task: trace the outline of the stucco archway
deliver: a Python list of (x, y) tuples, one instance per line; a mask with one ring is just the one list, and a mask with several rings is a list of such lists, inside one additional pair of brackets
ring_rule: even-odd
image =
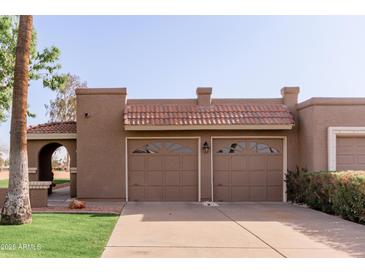
[(53, 177), (52, 170), (52, 156), (56, 150), (60, 147), (62, 147), (62, 145), (58, 143), (49, 143), (40, 149), (38, 159), (39, 157), (38, 163), (39, 177), (39, 181), (50, 181), (54, 179)]
[(29, 179), (34, 181), (41, 180), (51, 180), (51, 160), (53, 152), (58, 148), (62, 146), (67, 150), (70, 158), (70, 180), (71, 184), (70, 189), (70, 193), (71, 197), (77, 197), (77, 186), (76, 147), (77, 143), (76, 138), (77, 137), (76, 130), (76, 121), (70, 121), (68, 122), (53, 122), (29, 127), (27, 131), (28, 159)]
[(50, 139), (48, 140), (28, 140), (28, 153), (29, 175), (29, 179), (35, 181), (52, 181), (53, 177), (52, 172), (52, 155), (58, 148), (63, 147), (66, 149), (70, 158), (70, 196), (75, 198), (77, 194), (76, 183), (76, 140), (64, 140)]

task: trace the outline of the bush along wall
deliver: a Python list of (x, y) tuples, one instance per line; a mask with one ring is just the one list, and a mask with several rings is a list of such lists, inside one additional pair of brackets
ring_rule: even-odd
[(365, 171), (352, 171), (330, 172), (326, 171), (316, 172), (309, 172), (306, 170), (297, 168), (295, 171), (288, 171), (286, 176), (287, 192), (287, 200), (299, 204), (305, 204), (314, 209), (328, 213), (338, 215), (345, 219), (365, 224)]

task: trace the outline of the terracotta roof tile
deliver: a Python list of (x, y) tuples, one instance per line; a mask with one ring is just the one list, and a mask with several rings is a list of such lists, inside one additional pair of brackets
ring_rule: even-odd
[(32, 126), (28, 127), (27, 131), (28, 135), (30, 133), (42, 134), (53, 133), (76, 133), (76, 122), (74, 121), (71, 121), (67, 122), (54, 122), (36, 125), (37, 126)]
[(199, 105), (156, 104), (141, 105), (137, 104), (126, 105), (124, 112), (124, 124), (129, 126), (150, 125), (162, 126), (175, 125), (289, 125), (294, 124), (294, 120), (286, 105), (278, 104), (228, 104), (203, 106)]

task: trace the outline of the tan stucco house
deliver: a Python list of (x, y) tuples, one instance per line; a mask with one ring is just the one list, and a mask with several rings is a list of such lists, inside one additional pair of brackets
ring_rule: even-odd
[(127, 99), (126, 88), (84, 88), (77, 90), (77, 122), (51, 123), (33, 126), (28, 129), (29, 176), (31, 180), (50, 180), (51, 155), (58, 147), (65, 146), (71, 156), (71, 195), (80, 198), (110, 198), (133, 201), (286, 201), (284, 177), (286, 171), (301, 167), (311, 170), (332, 170), (365, 169), (365, 98), (312, 98), (298, 104), (299, 87), (286, 87), (281, 90), (281, 97), (269, 99), (224, 99), (212, 98), (212, 88), (197, 88), (197, 99)]

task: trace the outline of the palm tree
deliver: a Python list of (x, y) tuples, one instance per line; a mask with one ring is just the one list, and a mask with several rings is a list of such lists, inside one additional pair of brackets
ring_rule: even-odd
[(22, 224), (31, 223), (32, 219), (32, 214), (29, 195), (28, 162), (27, 153), (27, 138), (26, 134), (27, 128), (26, 122), (29, 73), (30, 48), (32, 36), (32, 16), (20, 16), (18, 37), (16, 51), (16, 59), (14, 75), (14, 81), (12, 107), (10, 141), (10, 157), (9, 180), (9, 187), (1, 214), (1, 223), (10, 225), (15, 224)]

